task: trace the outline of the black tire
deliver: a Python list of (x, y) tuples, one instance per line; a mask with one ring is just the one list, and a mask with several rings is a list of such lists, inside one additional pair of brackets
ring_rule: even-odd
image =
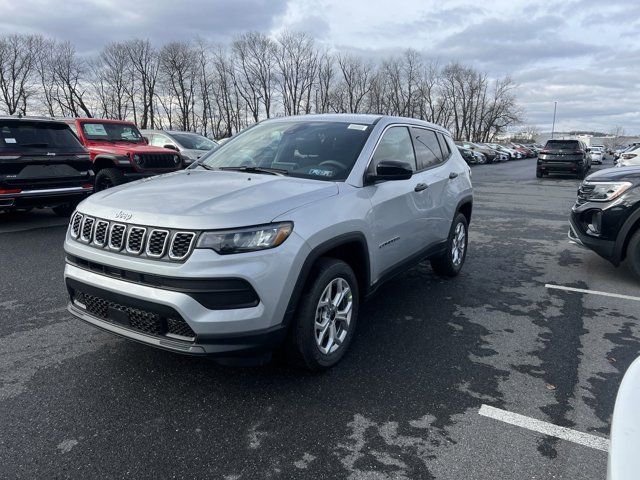
[[(341, 260), (330, 258), (321, 258), (316, 262), (308, 283), (299, 302), (293, 324), (290, 330), (287, 345), (287, 356), (292, 363), (312, 371), (320, 371), (328, 369), (338, 363), (347, 351), (356, 330), (359, 304), (359, 295), (357, 279), (353, 271), (349, 265)], [(351, 317), (345, 336), (334, 352), (322, 353), (316, 340), (315, 327), (316, 312), (322, 295), (331, 283), (340, 279), (346, 280), (351, 292)]]
[[(440, 255), (431, 258), (430, 261), (432, 268), (436, 274), (447, 277), (453, 277), (459, 274), (466, 258), (468, 243), (468, 223), (466, 217), (459, 212), (455, 217), (452, 223), (448, 239), (447, 240), (445, 252)], [(453, 246), (459, 224), (461, 224), (464, 231), (463, 247), (462, 257), (458, 262), (454, 262), (453, 251)]]
[(57, 206), (52, 208), (53, 212), (58, 216), (63, 217), (68, 217), (72, 214), (75, 209), (77, 205), (76, 201), (71, 203), (65, 204)]
[(543, 178), (543, 173), (541, 169), (536, 169), (536, 178)]
[(583, 180), (586, 176), (587, 171), (587, 167), (585, 167), (577, 174), (577, 178)]
[(120, 185), (126, 182), (126, 178), (123, 173), (123, 172), (115, 168), (104, 168), (97, 173), (95, 179), (95, 186), (94, 190), (97, 192)]
[(626, 256), (626, 261), (629, 268), (639, 281), (640, 279), (640, 229), (634, 233), (630, 239), (627, 247)]

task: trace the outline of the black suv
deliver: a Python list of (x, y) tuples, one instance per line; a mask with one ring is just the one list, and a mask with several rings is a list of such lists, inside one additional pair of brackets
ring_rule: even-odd
[(571, 240), (594, 251), (617, 266), (625, 260), (634, 274), (640, 279), (640, 167), (623, 167), (606, 169), (591, 174), (580, 186), (577, 200), (572, 209), (569, 236)]
[(0, 211), (27, 209), (35, 207), (52, 207), (55, 213), (62, 216), (70, 215), (77, 203), (93, 192), (93, 178), (92, 164), (88, 153), (66, 123), (46, 119), (7, 117), (0, 117)]
[(589, 150), (583, 142), (579, 140), (548, 140), (543, 150), (539, 151), (537, 163), (536, 177), (540, 178), (550, 173), (562, 173), (575, 174), (578, 178), (583, 179), (591, 167), (591, 158)]

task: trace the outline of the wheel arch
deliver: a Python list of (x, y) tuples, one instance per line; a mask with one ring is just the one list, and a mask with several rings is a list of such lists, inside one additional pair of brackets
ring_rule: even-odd
[(93, 169), (94, 173), (98, 173), (101, 170), (107, 168), (118, 168), (118, 163), (116, 157), (111, 155), (97, 155), (93, 161)]
[(626, 251), (630, 240), (632, 236), (640, 227), (640, 207), (637, 207), (634, 212), (630, 215), (624, 223), (618, 234), (614, 248), (614, 255), (612, 261), (617, 267), (626, 257)]
[(459, 201), (454, 214), (461, 213), (466, 217), (468, 225), (469, 223), (470, 225), (473, 206), (473, 197), (470, 195), (465, 197)]
[(367, 240), (364, 234), (360, 232), (351, 232), (340, 235), (320, 244), (312, 249), (304, 261), (293, 290), (283, 320), (283, 325), (289, 326), (297, 308), (299, 301), (313, 274), (313, 267), (320, 258), (328, 257), (339, 259), (350, 265), (354, 272), (358, 281), (359, 295), (361, 299), (365, 298), (370, 288), (371, 277), (370, 262)]

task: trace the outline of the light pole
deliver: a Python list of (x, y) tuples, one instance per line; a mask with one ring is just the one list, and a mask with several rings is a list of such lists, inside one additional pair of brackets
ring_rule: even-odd
[(555, 124), (556, 117), (557, 103), (559, 102), (555, 101), (554, 102), (554, 108), (553, 119), (551, 136), (552, 140), (554, 138)]

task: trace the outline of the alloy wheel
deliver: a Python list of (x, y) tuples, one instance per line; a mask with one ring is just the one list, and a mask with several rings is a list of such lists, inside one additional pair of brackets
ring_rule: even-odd
[(452, 263), (457, 267), (463, 262), (466, 246), (466, 231), (463, 223), (457, 223), (454, 233), (451, 250), (452, 256)]
[(314, 331), (316, 343), (321, 353), (328, 355), (337, 351), (345, 340), (349, 332), (351, 322), (353, 307), (353, 297), (351, 289), (348, 282), (344, 279), (340, 277), (332, 280), (325, 288), (320, 298), (316, 308)]

